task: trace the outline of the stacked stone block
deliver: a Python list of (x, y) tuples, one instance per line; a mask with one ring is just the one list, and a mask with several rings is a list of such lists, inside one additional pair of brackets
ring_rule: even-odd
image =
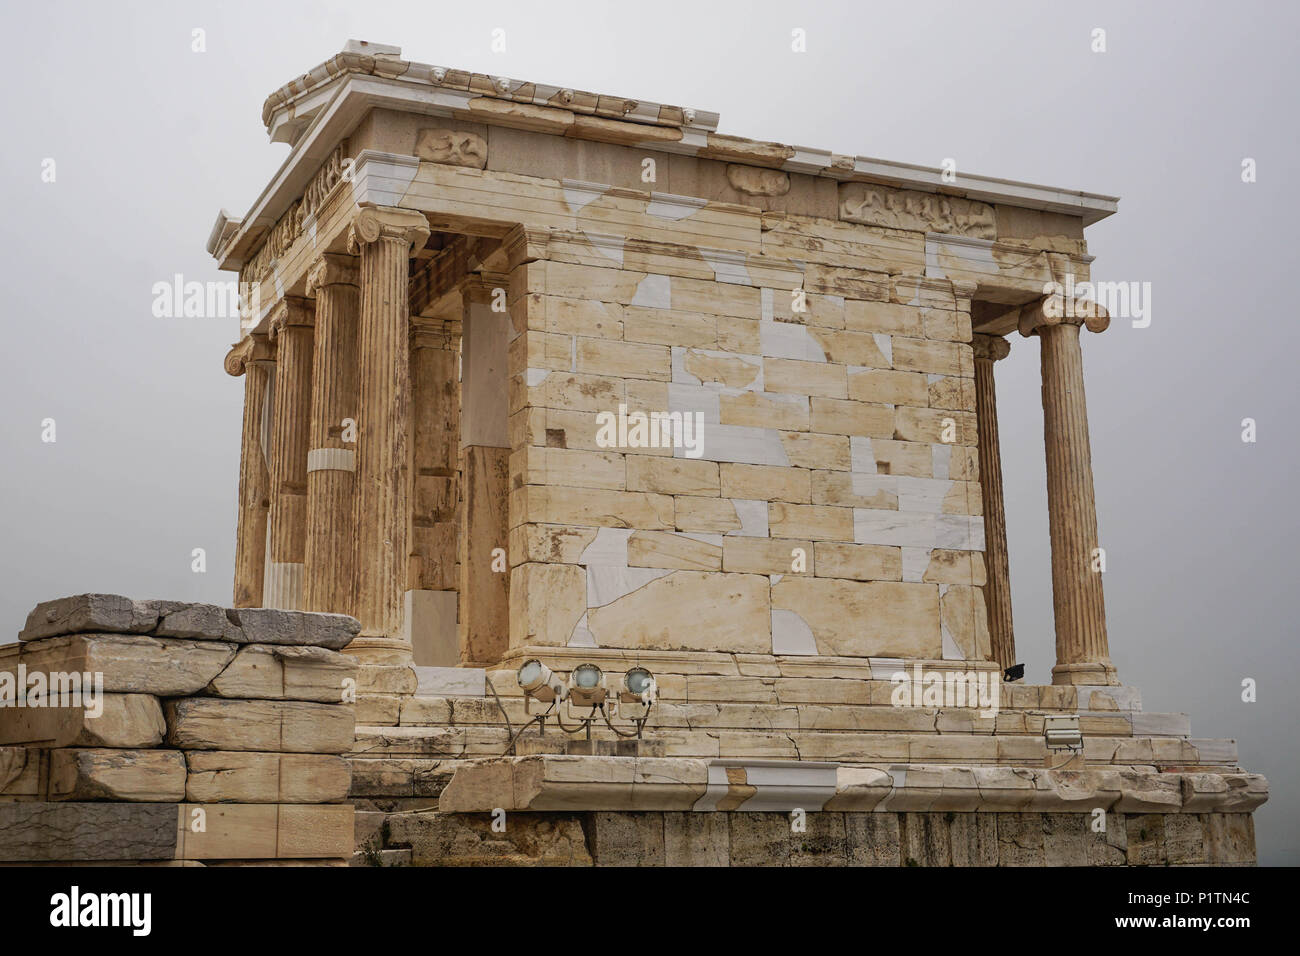
[[(353, 746), (357, 663), (340, 652), (356, 635), (360, 624), (347, 616), (162, 601), (137, 601), (115, 595), (87, 594), (37, 605), (16, 644), (0, 648), (0, 685), (7, 692), (0, 714), (0, 862), (170, 862), (341, 861), (352, 854), (353, 808), (347, 802), (351, 770), (341, 755)], [(91, 676), (78, 697), (66, 675)], [(40, 679), (50, 690), (45, 700), (28, 693)]]

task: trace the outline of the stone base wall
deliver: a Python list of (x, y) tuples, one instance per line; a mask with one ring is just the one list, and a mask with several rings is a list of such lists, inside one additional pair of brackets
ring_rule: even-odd
[(219, 607), (91, 594), (44, 603), (32, 612), (17, 644), (0, 647), (0, 863), (142, 863), (186, 865), (281, 861), (343, 863), (354, 844), (350, 767), (343, 757), (354, 741), (357, 665), (340, 651), (359, 631), (359, 623), (350, 617), (264, 609), (225, 610)]
[(1170, 814), (1105, 814), (1105, 832), (1093, 832), (1093, 815), (1076, 813), (824, 812), (806, 814), (803, 832), (796, 832), (787, 814), (755, 812), (558, 812), (506, 814), (502, 830), (490, 814), (358, 811), (358, 846), (352, 865), (643, 866), (1235, 866), (1255, 864), (1253, 820), (1250, 813)]

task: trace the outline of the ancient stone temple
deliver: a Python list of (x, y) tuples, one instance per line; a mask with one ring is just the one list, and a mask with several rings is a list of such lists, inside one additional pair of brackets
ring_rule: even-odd
[[(288, 158), (243, 217), (219, 216), (207, 250), (239, 279), (250, 307), (224, 365), (245, 387), (233, 607), (352, 615), (361, 631), (342, 651), (356, 664), (355, 736), (348, 753), (359, 862), (641, 864), (1110, 864), (1254, 862), (1252, 812), (1268, 796), (1264, 778), (1239, 769), (1234, 741), (1193, 738), (1185, 715), (1147, 712), (1110, 660), (1082, 366), (1086, 340), (1109, 325), (1103, 308), (1063, 293), (1090, 277), (1085, 228), (1117, 210), (1112, 197), (937, 170), (723, 135), (715, 113), (404, 61), (397, 48), (356, 42), (269, 96), (262, 115), (272, 141), (290, 144)], [(995, 382), (998, 362), (1041, 362), (1056, 637), (1050, 684), (1017, 681)]]

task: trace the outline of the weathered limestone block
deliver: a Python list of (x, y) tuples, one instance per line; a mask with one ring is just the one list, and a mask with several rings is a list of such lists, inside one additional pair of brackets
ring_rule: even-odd
[(655, 867), (665, 866), (665, 840), (663, 815), (659, 813), (596, 812), (589, 815), (589, 846), (596, 866)]
[(761, 196), (782, 196), (789, 192), (790, 186), (789, 176), (785, 171), (735, 164), (729, 164), (726, 169), (727, 178), (732, 187), (742, 193)]
[(852, 866), (900, 866), (902, 862), (900, 847), (899, 815), (891, 813), (864, 813), (846, 812), (844, 816), (847, 847), (847, 863)]
[(182, 696), (199, 692), (231, 662), (235, 655), (236, 644), (210, 640), (188, 640), (120, 634), (76, 634), (31, 641), (24, 645), (22, 660), (29, 671), (103, 674), (103, 690), (116, 693), (144, 693), (159, 696)]
[(1184, 812), (1177, 814), (1164, 815), (1164, 831), (1166, 858), (1168, 865), (1199, 865), (1209, 862), (1206, 849), (1203, 817), (1198, 814)]
[(1002, 813), (997, 816), (998, 866), (1043, 866), (1047, 863), (1045, 855), (1042, 815), (1038, 813)]
[(1142, 866), (1167, 865), (1167, 858), (1164, 835), (1164, 822), (1167, 817), (1159, 812), (1144, 814), (1126, 814), (1124, 818), (1127, 834), (1127, 864), (1133, 866)]
[(67, 597), (39, 604), (29, 613), (25, 627), (19, 635), (19, 641), (29, 641), (51, 636), (93, 631), (142, 633), (152, 630), (157, 623), (159, 615), (154, 602), (137, 601), (118, 595), (92, 593)]
[(40, 780), (40, 759), (41, 751), (24, 747), (0, 747), (0, 796), (11, 798), (21, 796), (35, 796), (39, 794)]
[(320, 647), (255, 644), (242, 647), (227, 667), (213, 679), (207, 689), (208, 693), (227, 698), (250, 699), (282, 699), (336, 703), (342, 702), (347, 680), (357, 678), (358, 668), (354, 658)]
[(966, 585), (950, 585), (940, 598), (943, 627), (956, 645), (963, 660), (989, 660), (991, 655), (991, 642), (988, 626), (987, 612), (982, 589)]
[[(356, 687), (360, 694), (378, 694), (398, 696), (415, 694), (418, 686), (418, 677), (413, 667), (404, 665), (361, 665), (356, 672)], [(334, 697), (337, 702), (338, 695)]]
[[(354, 851), (353, 808), (350, 804), (196, 804), (165, 805), (172, 810), (177, 859), (197, 860), (349, 859)], [(196, 832), (189, 824), (195, 809), (203, 809), (205, 829)]]
[(1088, 866), (1091, 847), (1098, 837), (1090, 829), (1091, 816), (1085, 813), (1043, 813), (1041, 819), (1045, 865), (1051, 866)]
[(706, 761), (671, 758), (565, 756), (543, 754), (468, 761), (461, 765), (440, 798), (440, 810), (445, 813), (486, 812), (496, 808), (533, 811), (583, 809), (622, 810), (683, 810), (691, 808), (707, 789)]
[(1182, 811), (1186, 813), (1218, 812), (1222, 813), (1251, 812), (1268, 799), (1268, 786), (1265, 778), (1258, 774), (1182, 773), (1181, 777), (1182, 795)]
[(487, 159), (487, 144), (482, 137), (472, 132), (437, 128), (420, 130), (416, 141), (416, 156), (422, 161), (480, 169), (485, 167)]
[(1135, 770), (1119, 770), (1121, 794), (1114, 807), (1117, 812), (1131, 814), (1179, 812), (1182, 802), (1182, 787), (1179, 775), (1146, 772)]
[(511, 645), (517, 647), (535, 644), (558, 646), (566, 646), (579, 621), (586, 612), (586, 574), (584, 568), (574, 565), (529, 563), (512, 568), (509, 590)]
[(630, 534), (627, 544), (627, 558), (630, 567), (664, 568), (704, 571), (721, 571), (723, 563), (723, 548), (717, 544), (679, 533), (646, 531)]
[(261, 608), (240, 608), (229, 612), (243, 632), (246, 642), (252, 644), (305, 645), (324, 647), (333, 650), (342, 650), (360, 631), (360, 622), (352, 617), (339, 614), (328, 614)]
[(727, 813), (664, 812), (663, 818), (664, 866), (677, 866), (725, 867), (729, 865), (730, 851), (730, 830)]
[(1255, 860), (1255, 837), (1252, 814), (1247, 813), (1211, 813), (1203, 816), (1204, 826), (1204, 843), (1208, 862), (1224, 864), (1253, 864)]
[(510, 815), (505, 832), (494, 832), (490, 812), (481, 814), (428, 812), (391, 813), (388, 818), (390, 844), (409, 846), (412, 851), (412, 863), (417, 866), (497, 865), (506, 866), (591, 866), (593, 862), (580, 819), (577, 815), (539, 814)]
[(943, 195), (862, 183), (844, 183), (839, 186), (840, 218), (849, 221), (878, 226), (925, 232), (938, 232), (990, 240), (996, 238), (996, 218), (993, 207), (984, 203)]
[[(5, 709), (5, 720), (0, 721), (0, 745), (17, 743), (55, 748), (70, 747), (100, 747), (130, 749), (155, 747), (162, 741), (166, 726), (158, 699), (150, 695), (105, 693), (93, 706), (30, 707)], [(102, 702), (102, 712), (96, 713)]]
[(840, 767), (837, 771), (836, 793), (822, 808), (827, 811), (850, 811), (854, 813), (874, 810), (877, 805), (889, 795), (894, 785), (894, 779), (888, 772), (876, 768), (854, 767)]
[(330, 754), (348, 752), (353, 744), (354, 712), (350, 706), (293, 701), (230, 700), (214, 698), (189, 698), (166, 701), (167, 737), (170, 745), (186, 750), (219, 750)]
[(0, 804), (0, 861), (36, 862), (49, 861), (134, 861), (169, 860), (175, 857), (177, 834), (177, 805), (173, 803), (84, 803), (12, 802)]
[(369, 693), (358, 697), (355, 707), (357, 724), (364, 726), (395, 726), (399, 724), (403, 698), (396, 695), (384, 695)]
[(687, 571), (673, 571), (604, 606), (590, 609), (587, 614), (588, 628), (599, 646), (608, 647), (671, 650), (701, 650), (741, 653), (769, 653), (771, 648), (768, 578), (761, 575)]
[(177, 802), (185, 798), (186, 769), (184, 756), (177, 750), (119, 750), (70, 748), (50, 751), (49, 799), (74, 801), (109, 800), (143, 802)]
[(163, 614), (152, 634), (159, 637), (170, 637), (200, 640), (223, 640), (241, 644), (245, 639), (240, 628), (233, 622), (225, 609), (212, 604), (187, 604)]
[(184, 782), (182, 799), (197, 803), (216, 803), (319, 804), (341, 802), (347, 798), (351, 781), (351, 767), (342, 756), (322, 754), (265, 753), (205, 751), (186, 753), (184, 758), (189, 774)]
[(950, 831), (951, 865), (955, 867), (984, 866), (997, 866), (998, 853), (996, 814), (974, 812), (947, 815)]
[(791, 820), (786, 814), (755, 812), (727, 812), (729, 826), (730, 866), (785, 866), (789, 864), (792, 844), (795, 837), (791, 830)]
[(871, 656), (939, 659), (942, 653), (937, 587), (931, 585), (882, 581), (862, 582), (837, 579), (790, 576), (782, 579), (771, 587), (773, 609), (793, 611), (805, 621), (816, 639), (818, 654), (834, 656)]

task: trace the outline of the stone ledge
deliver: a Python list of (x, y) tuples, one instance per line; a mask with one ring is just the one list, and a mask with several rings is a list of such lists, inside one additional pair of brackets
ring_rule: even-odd
[(1132, 769), (1063, 771), (1032, 768), (899, 765), (887, 770), (802, 761), (734, 760), (534, 755), (473, 760), (460, 763), (439, 799), (442, 812), (578, 810), (766, 810), (783, 812), (795, 809), (865, 812), (1025, 812), (1090, 813), (1097, 809), (1126, 813), (1251, 812), (1267, 800), (1267, 782), (1261, 775), (1245, 773), (1160, 773)]

